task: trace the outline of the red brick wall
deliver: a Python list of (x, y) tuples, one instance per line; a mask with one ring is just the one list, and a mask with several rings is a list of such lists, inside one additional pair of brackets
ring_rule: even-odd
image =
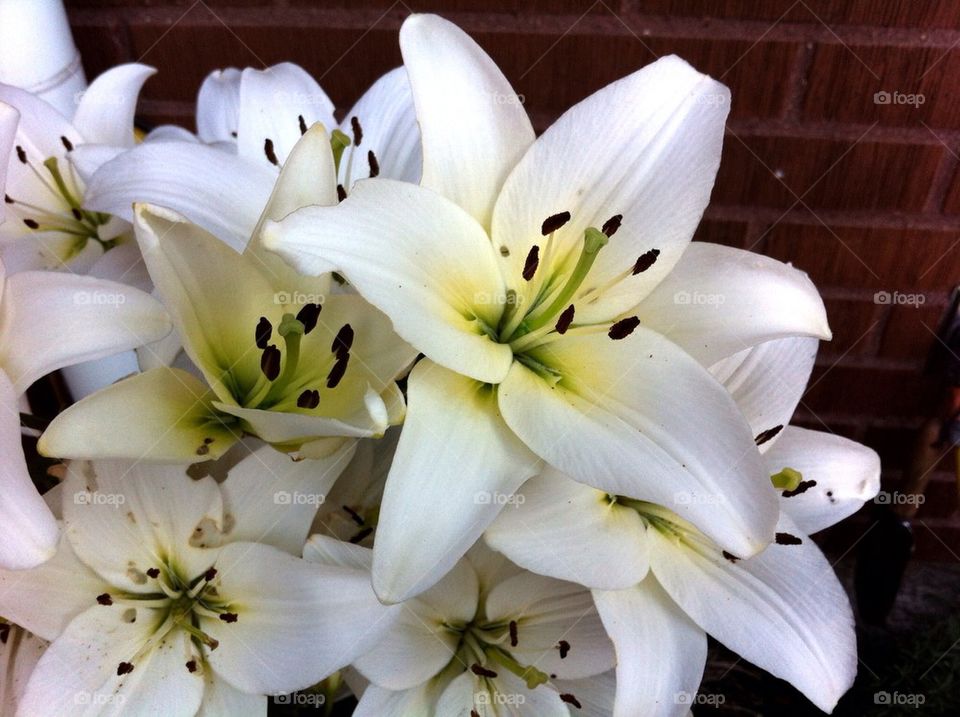
[[(836, 340), (824, 346), (800, 415), (802, 424), (837, 431), (873, 445), (884, 457), (887, 480), (895, 482), (908, 456), (912, 433), (935, 393), (919, 374), (950, 288), (960, 277), (960, 2), (910, 0), (737, 0), (696, 2), (685, 0), (341, 0), (320, 3), (303, 0), (143, 0), (68, 0), (71, 18), (90, 77), (115, 63), (137, 59), (161, 70), (147, 85), (140, 112), (145, 120), (192, 123), (193, 99), (202, 77), (213, 68), (297, 61), (313, 73), (342, 109), (349, 105), (372, 80), (401, 61), (396, 41), (400, 21), (411, 11), (438, 11), (468, 30), (504, 69), (541, 130), (566, 106), (665, 53), (677, 53), (731, 87), (733, 104), (721, 173), (699, 237), (770, 254), (810, 272), (826, 300)], [(960, 526), (946, 461), (933, 483), (919, 528), (921, 552), (928, 557), (960, 560)], [(877, 291), (924, 295), (922, 308), (876, 303)], [(875, 92), (923, 95), (923, 104), (877, 104)]]

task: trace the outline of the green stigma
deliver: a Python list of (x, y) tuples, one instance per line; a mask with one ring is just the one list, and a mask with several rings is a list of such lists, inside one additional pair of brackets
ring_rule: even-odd
[(340, 163), (344, 150), (352, 144), (350, 137), (338, 129), (334, 129), (331, 134), (330, 140), (336, 171), (339, 172)]
[(801, 472), (785, 466), (781, 471), (771, 476), (771, 481), (774, 487), (780, 490), (792, 491), (797, 489), (803, 479)]

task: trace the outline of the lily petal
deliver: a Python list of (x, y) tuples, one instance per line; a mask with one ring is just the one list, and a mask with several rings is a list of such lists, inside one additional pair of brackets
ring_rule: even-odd
[(0, 512), (2, 516), (3, 536), (0, 542), (0, 567), (11, 569), (33, 568), (54, 556), (59, 530), (53, 515), (34, 485), (28, 472), (23, 452), (20, 423), (17, 408), (18, 395), (4, 372), (0, 369), (0, 452), (4, 457), (0, 469)]
[(813, 481), (812, 485), (802, 488), (802, 492), (781, 497), (781, 509), (789, 515), (802, 531), (809, 534), (825, 529), (854, 513), (867, 501), (875, 497), (880, 489), (880, 460), (875, 451), (861, 444), (834, 434), (789, 426), (783, 430), (779, 441), (763, 456), (771, 476), (787, 466), (801, 472), (804, 482)]
[(308, 127), (319, 121), (329, 132), (337, 125), (333, 116), (333, 103), (315, 80), (303, 68), (291, 63), (281, 63), (263, 70), (247, 68), (242, 71), (239, 100), (238, 153), (244, 158), (255, 161), (266, 167), (275, 164), (282, 165), (301, 135), (301, 126)]
[(487, 544), (527, 570), (594, 588), (613, 590), (629, 588), (642, 581), (648, 570), (648, 546), (644, 524), (636, 511), (609, 501), (607, 493), (575, 481), (552, 468), (547, 468), (543, 473), (527, 481), (484, 534)]
[[(372, 151), (379, 167), (379, 176), (418, 184), (421, 176), (422, 153), (419, 129), (406, 68), (399, 67), (385, 74), (370, 87), (346, 115), (340, 129), (350, 137), (353, 133), (352, 120), (356, 117), (362, 132), (361, 144), (352, 144), (346, 151), (350, 155), (341, 162), (340, 182), (348, 189), (355, 181), (369, 177), (371, 168), (367, 153)], [(353, 158), (357, 152), (361, 156)]]
[(643, 324), (667, 336), (706, 366), (762, 342), (793, 336), (806, 336), (829, 340), (831, 336), (822, 299), (807, 275), (785, 263), (749, 251), (703, 242), (695, 242), (690, 245), (674, 269), (635, 310)]
[(325, 459), (296, 461), (269, 446), (262, 446), (248, 455), (229, 470), (227, 480), (221, 484), (226, 513), (233, 518), (229, 523), (233, 527), (225, 531), (230, 541), (247, 541), (271, 545), (294, 555), (301, 555), (314, 516), (335, 482), (354, 454), (355, 443), (350, 441)]
[(196, 117), (198, 137), (204, 142), (209, 143), (219, 142), (235, 144), (239, 125), (241, 71), (233, 67), (211, 72), (204, 80), (198, 93)]
[(505, 499), (540, 468), (538, 459), (517, 439), (499, 416), (494, 395), (488, 387), (452, 372), (425, 359), (412, 370), (408, 384), (408, 412), (391, 470), (386, 483), (375, 540), (373, 582), (378, 595), (386, 602), (398, 602), (425, 591), (450, 570), (495, 518)]
[[(222, 497), (217, 484), (210, 476), (196, 480), (187, 475), (184, 466), (169, 466), (121, 461), (101, 461), (90, 463), (75, 461), (69, 464), (63, 508), (67, 536), (78, 557), (110, 584), (134, 593), (157, 593), (158, 585), (146, 574), (149, 569), (162, 567), (163, 562), (171, 562), (190, 576), (200, 574), (213, 564), (213, 555), (203, 547), (218, 541), (224, 521)], [(131, 474), (135, 469), (141, 475), (148, 473), (147, 479), (133, 480)]]
[(216, 561), (221, 592), (238, 618), (230, 623), (210, 618), (201, 618), (201, 629), (219, 642), (219, 647), (208, 654), (208, 660), (218, 675), (237, 688), (257, 693), (287, 693), (308, 687), (348, 664), (373, 647), (391, 627), (399, 608), (384, 607), (376, 598), (369, 584), (369, 572), (316, 564), (293, 557), (273, 547), (251, 543), (232, 543), (221, 549)]
[(577, 318), (588, 322), (613, 318), (635, 305), (669, 273), (689, 243), (709, 199), (719, 163), (725, 118), (729, 110), (729, 92), (725, 86), (698, 72), (676, 56), (669, 56), (609, 85), (572, 107), (535, 142), (506, 180), (494, 212), (492, 235), (495, 247), (506, 247), (510, 254), (500, 261), (511, 288), (519, 290), (524, 262), (533, 244), (542, 245), (541, 224), (550, 216), (569, 211), (572, 218), (554, 234), (552, 254), (558, 258), (581, 244), (586, 227), (601, 228), (611, 217), (622, 215), (622, 226), (597, 258), (584, 289), (603, 286), (635, 265), (639, 257), (655, 249), (659, 252), (653, 265), (608, 287), (596, 301), (577, 303)]
[(71, 620), (95, 604), (95, 596), (108, 591), (107, 583), (77, 558), (68, 540), (63, 538), (54, 557), (37, 567), (27, 570), (10, 570), (0, 569), (0, 609), (6, 620), (21, 626), (45, 640), (53, 640), (63, 632)]
[(409, 715), (428, 715), (433, 714), (434, 707), (447, 684), (439, 679), (435, 679), (408, 690), (393, 691), (371, 684), (364, 691), (354, 712), (352, 717), (409, 717)]
[(731, 394), (749, 423), (754, 436), (758, 439), (761, 453), (768, 451), (780, 437), (780, 430), (789, 423), (806, 389), (814, 364), (820, 340), (812, 337), (791, 337), (764, 342), (724, 359), (710, 367), (710, 372)]
[(358, 182), (350, 196), (334, 208), (309, 207), (295, 212), (279, 223), (266, 223), (263, 238), (264, 246), (278, 253), (304, 274), (314, 275), (340, 269), (362, 296), (389, 316), (398, 334), (434, 361), (450, 369), (482, 381), (497, 383), (504, 378), (513, 356), (508, 346), (493, 342), (481, 326), (497, 327), (507, 300), (487, 236), (470, 216), (435, 192), (410, 184), (383, 179)]
[(755, 554), (773, 539), (778, 502), (748, 427), (730, 394), (687, 354), (656, 332), (638, 326), (628, 337), (613, 342), (605, 333), (567, 336), (533, 352), (533, 358), (563, 376), (555, 388), (520, 362), (515, 363), (499, 391), (499, 404), (507, 424), (542, 458), (573, 478), (615, 495), (650, 501), (670, 508), (703, 530), (732, 553), (744, 556)]
[(214, 407), (214, 394), (198, 379), (186, 371), (161, 367), (130, 377), (86, 397), (59, 414), (39, 439), (38, 450), (44, 456), (65, 458), (113, 458), (190, 463), (218, 458), (240, 437), (222, 422), (222, 416)]
[(191, 673), (184, 666), (185, 656), (190, 654), (190, 638), (186, 632), (173, 631), (154, 648), (132, 663), (134, 668), (129, 674), (117, 675), (121, 662), (129, 662), (141, 650), (164, 619), (164, 611), (153, 609), (138, 609), (135, 621), (124, 619), (125, 608), (117, 605), (110, 607), (95, 605), (71, 621), (65, 632), (47, 648), (30, 679), (19, 710), (25, 715), (58, 714), (77, 714), (79, 705), (101, 706), (93, 709), (111, 708), (128, 703), (147, 714), (161, 714), (173, 717), (189, 717), (195, 714), (201, 703), (204, 682), (199, 673)]
[(448, 625), (468, 622), (474, 618), (477, 607), (479, 588), (477, 575), (467, 560), (461, 560), (436, 586), (404, 604), (396, 624), (373, 650), (355, 661), (354, 666), (363, 676), (378, 686), (393, 690), (411, 689), (440, 674), (446, 665), (455, 659), (455, 653), (461, 636), (450, 630)]
[(134, 202), (151, 203), (172, 209), (188, 218), (240, 252), (249, 240), (276, 180), (276, 171), (215, 148), (188, 142), (170, 141), (145, 143), (104, 164), (94, 175), (87, 186), (84, 205), (93, 210), (110, 213), (132, 221)]
[(752, 559), (735, 562), (703, 551), (694, 551), (655, 530), (651, 530), (651, 568), (666, 592), (701, 628), (738, 654), (777, 677), (789, 681), (823, 711), (830, 712), (853, 682), (857, 667), (856, 644), (851, 607), (847, 595), (820, 549), (784, 515), (777, 529), (799, 540), (800, 544), (774, 544)]
[(489, 227), (494, 203), (506, 176), (534, 140), (534, 132), (521, 102), (502, 72), (473, 39), (452, 23), (437, 16), (415, 14), (406, 19), (400, 30), (400, 44), (405, 67), (408, 72), (423, 142), (423, 186), (439, 192), (468, 212), (485, 228)]
[(134, 117), (141, 88), (148, 78), (157, 72), (154, 68), (141, 64), (129, 63), (114, 67), (98, 76), (83, 93), (73, 119), (74, 126), (87, 143), (110, 145), (117, 147), (133, 147), (135, 143), (134, 130)]
[(207, 676), (203, 697), (203, 701), (196, 717), (221, 717), (225, 715), (266, 715), (268, 708), (268, 697), (264, 695), (249, 694), (238, 690), (215, 674), (211, 674)]
[(17, 393), (22, 393), (37, 379), (59, 368), (108, 356), (161, 339), (171, 331), (170, 321), (162, 306), (148, 294), (120, 283), (62, 273), (25, 271), (6, 278), (0, 309), (0, 364), (13, 383)]
[(467, 671), (452, 680), (437, 700), (434, 715), (469, 715), (471, 710), (482, 717), (495, 717), (502, 712), (498, 698), (512, 697), (511, 712), (517, 717), (569, 717), (570, 712), (555, 690), (548, 686), (543, 686), (529, 690), (522, 679), (502, 669), (494, 684)]
[[(2, 158), (10, 158), (13, 146), (17, 126), (19, 122), (19, 112), (13, 107), (0, 101), (0, 191), (5, 191), (6, 186), (7, 162)], [(4, 219), (5, 207), (0, 205), (0, 224)]]
[(641, 584), (629, 590), (611, 591), (593, 591), (596, 605), (608, 633), (616, 646), (617, 659), (616, 678), (616, 698), (613, 717), (630, 717), (649, 714), (678, 717), (686, 715), (700, 684), (707, 656), (706, 634), (675, 604), (651, 575)]

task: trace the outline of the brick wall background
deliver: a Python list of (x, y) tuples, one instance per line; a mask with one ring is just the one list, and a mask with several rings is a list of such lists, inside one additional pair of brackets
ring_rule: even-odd
[[(909, 455), (914, 431), (936, 398), (936, 387), (920, 374), (950, 290), (960, 277), (960, 4), (953, 0), (879, 0), (713, 0), (331, 0), (325, 3), (302, 0), (66, 0), (89, 77), (117, 63), (138, 60), (161, 70), (146, 86), (140, 110), (145, 122), (193, 124), (193, 99), (203, 77), (214, 68), (296, 61), (315, 75), (342, 111), (377, 77), (400, 62), (396, 31), (410, 11), (438, 11), (468, 31), (493, 57), (515, 85), (540, 131), (568, 106), (611, 81), (667, 53), (675, 53), (732, 87), (733, 104), (720, 174), (699, 238), (747, 248), (789, 261), (809, 272), (824, 295), (836, 339), (824, 345), (798, 419), (802, 425), (838, 432), (868, 443), (882, 454), (888, 490), (894, 488)], [(949, 456), (938, 467), (916, 526), (920, 556), (960, 563), (960, 526)], [(851, 547), (871, 524), (866, 510), (836, 538)], [(877, 302), (876, 292), (923, 295), (922, 307)], [(878, 91), (892, 101), (878, 104)]]

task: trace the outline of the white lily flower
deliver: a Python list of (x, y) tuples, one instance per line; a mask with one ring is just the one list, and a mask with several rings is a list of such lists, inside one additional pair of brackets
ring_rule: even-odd
[(400, 39), (424, 139), (422, 187), (385, 180), (362, 182), (335, 208), (304, 208), (265, 228), (263, 242), (306, 274), (340, 270), (362, 295), (389, 315), (397, 332), (428, 357), (410, 374), (408, 417), (386, 490), (374, 565), (374, 585), (383, 600), (402, 600), (432, 585), (464, 553), (496, 515), (505, 499), (545, 461), (602, 490), (670, 504), (677, 491), (726, 500), (707, 509), (700, 500), (674, 507), (725, 547), (746, 557), (773, 539), (777, 509), (749, 429), (731, 397), (696, 360), (698, 343), (742, 348), (785, 335), (829, 335), (820, 298), (806, 276), (780, 263), (742, 251), (711, 247), (721, 260), (714, 274), (697, 271), (682, 276), (685, 291), (736, 291), (717, 322), (679, 342), (686, 310), (679, 302), (658, 306), (657, 321), (649, 320), (644, 301), (657, 301), (687, 245), (709, 198), (719, 160), (729, 92), (676, 57), (667, 57), (601, 90), (567, 112), (537, 140), (522, 107), (490, 58), (464, 32), (437, 17), (416, 15), (405, 20)]
[(52, 514), (36, 490), (27, 471), (22, 450), (18, 403), (27, 388), (38, 379), (55, 370), (77, 363), (115, 354), (160, 339), (172, 329), (169, 319), (159, 302), (139, 290), (113, 282), (61, 273), (30, 271), (7, 276), (4, 265), (0, 262), (0, 437), (4, 459), (0, 470), (0, 514), (4, 527), (4, 536), (0, 544), (0, 566), (14, 569), (32, 567), (50, 558), (55, 550), (58, 531)]
[[(181, 715), (266, 714), (266, 694), (284, 694), (311, 686), (371, 648), (391, 625), (398, 609), (381, 606), (369, 585), (369, 572), (328, 562), (307, 562), (273, 545), (286, 543), (293, 534), (304, 535), (313, 516), (302, 512), (284, 513), (273, 498), (276, 490), (308, 485), (324, 490), (349, 458), (349, 450), (308, 471), (268, 448), (250, 455), (230, 472), (222, 489), (210, 476), (196, 481), (179, 468), (117, 463), (72, 463), (63, 489), (65, 537), (54, 560), (32, 571), (0, 572), (0, 611), (12, 621), (51, 642), (29, 680), (17, 714), (150, 714)], [(277, 517), (288, 525), (277, 528)]]
[[(316, 187), (301, 177), (297, 181), (313, 203), (336, 204), (339, 186), (345, 194), (355, 181), (373, 174), (416, 183), (420, 176), (420, 141), (406, 73), (402, 67), (388, 73), (374, 83), (349, 112), (339, 128), (333, 117), (333, 104), (321, 88), (301, 67), (286, 62), (264, 70), (231, 68), (209, 75), (198, 96), (197, 125), (201, 144), (167, 130), (150, 141), (104, 165), (91, 180), (86, 200), (91, 207), (131, 219), (131, 205), (141, 201), (173, 209), (240, 251), (246, 247), (277, 182), (278, 171), (308, 128), (319, 123), (338, 146), (337, 161), (325, 162)], [(305, 167), (313, 175), (319, 175), (320, 167)], [(293, 204), (288, 211), (306, 204)]]
[(856, 645), (849, 602), (828, 561), (807, 535), (844, 519), (879, 491), (880, 460), (871, 449), (839, 436), (784, 425), (796, 408), (812, 367), (817, 341), (809, 339), (778, 339), (728, 358), (713, 366), (754, 426), (767, 426), (759, 432), (757, 452), (780, 492), (781, 516), (774, 545), (745, 561), (705, 537), (703, 533), (665, 508), (591, 489), (551, 469), (523, 485), (514, 509), (505, 510), (486, 533), (487, 543), (527, 569), (594, 588), (598, 609), (618, 649), (618, 690), (616, 715), (683, 714), (699, 684), (706, 653), (705, 631), (770, 673), (790, 681), (822, 709), (829, 711), (852, 683), (856, 672)]
[[(611, 695), (613, 686), (604, 674), (614, 666), (613, 647), (605, 633), (588, 589), (526, 572), (478, 544), (437, 586), (402, 605), (398, 620), (375, 648), (354, 661), (353, 667), (369, 682), (354, 714), (358, 717), (389, 717), (505, 714), (542, 717), (610, 714), (590, 707), (603, 698), (600, 689)], [(340, 542), (325, 536), (313, 535), (304, 550), (305, 559), (332, 560), (369, 568), (372, 555), (368, 549)]]
[[(244, 434), (254, 435), (287, 452), (324, 437), (375, 437), (404, 418), (404, 399), (394, 381), (408, 369), (416, 353), (393, 333), (388, 320), (356, 294), (327, 295), (327, 281), (304, 283), (287, 268), (278, 274), (261, 262), (255, 252), (240, 254), (216, 238), (172, 212), (140, 204), (134, 229), (151, 277), (170, 312), (186, 352), (205, 380), (178, 368), (158, 367), (128, 378), (78, 402), (59, 415), (40, 439), (38, 449), (45, 455), (78, 458), (109, 457), (195, 463), (219, 457)], [(323, 158), (310, 152), (307, 136), (303, 157)], [(325, 132), (317, 127), (319, 142), (325, 143)], [(283, 203), (283, 176), (277, 186)]]
[(45, 101), (22, 89), (0, 83), (0, 101), (14, 107), (20, 115), (12, 152), (3, 154), (2, 161), (7, 164), (7, 182), (4, 196), (7, 220), (0, 227), (0, 242), (4, 259), (11, 268), (64, 268), (86, 270), (110, 248), (123, 241), (130, 225), (112, 216), (92, 209), (85, 199), (85, 181), (73, 163), (73, 152), (84, 144), (96, 146), (98, 159), (85, 171), (135, 145), (133, 118), (142, 84), (156, 71), (144, 65), (126, 64), (114, 68), (99, 76), (82, 95), (71, 118), (66, 117)]

